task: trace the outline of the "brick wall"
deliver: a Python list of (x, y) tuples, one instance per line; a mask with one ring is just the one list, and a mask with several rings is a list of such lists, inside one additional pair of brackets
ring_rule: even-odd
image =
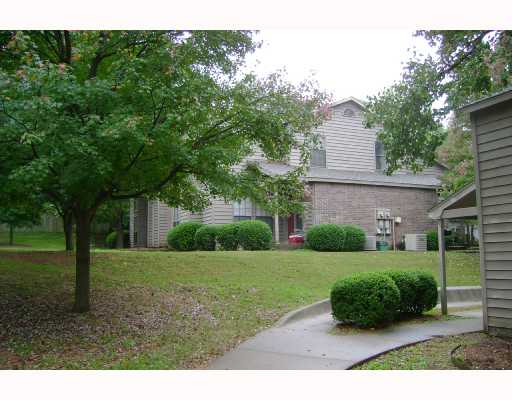
[(402, 223), (396, 225), (396, 235), (397, 241), (403, 234), (416, 233), (423, 233), (427, 230), (434, 229), (436, 225), (427, 215), (428, 210), (437, 203), (437, 196), (434, 190), (410, 188), (349, 184), (327, 183), (312, 183), (312, 201), (305, 217), (306, 228), (314, 224), (323, 223), (355, 224), (360, 226), (370, 235), (376, 235), (376, 221), (375, 212), (376, 208), (390, 209), (392, 217), (401, 216)]

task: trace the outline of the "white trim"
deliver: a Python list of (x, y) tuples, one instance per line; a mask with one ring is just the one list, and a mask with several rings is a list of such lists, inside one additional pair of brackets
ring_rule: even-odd
[[(447, 198), (430, 209), (428, 213), (429, 218), (433, 219), (445, 218), (450, 218), (445, 215), (446, 209), (460, 200), (465, 197), (469, 195), (477, 189), (474, 183), (465, 187)], [(465, 209), (469, 212), (476, 212), (473, 210)], [(477, 214), (472, 215), (464, 215), (467, 216), (476, 216)]]
[(366, 106), (366, 104), (362, 101), (354, 97), (351, 97), (351, 96), (335, 102), (330, 105), (329, 104), (329, 108), (332, 108), (351, 101), (355, 103), (364, 109)]

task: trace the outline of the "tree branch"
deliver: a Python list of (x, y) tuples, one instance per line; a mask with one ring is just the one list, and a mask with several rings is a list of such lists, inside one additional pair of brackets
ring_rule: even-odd
[(488, 30), (480, 33), (473, 41), (470, 50), (464, 53), (456, 60), (450, 65), (446, 68), (440, 71), (439, 75), (441, 79), (442, 78), (451, 72), (458, 67), (470, 57), (474, 54), (478, 47), (478, 46), (486, 35), (494, 31)]

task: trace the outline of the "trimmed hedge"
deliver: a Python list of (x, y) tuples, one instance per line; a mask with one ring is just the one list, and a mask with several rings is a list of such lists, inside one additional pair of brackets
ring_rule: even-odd
[(417, 290), (419, 286), (419, 281), (417, 276), (414, 272), (404, 271), (387, 271), (383, 273), (390, 277), (398, 287), (400, 294), (400, 302), (396, 312), (399, 317), (404, 317), (415, 313), (418, 308), (417, 304), (418, 298)]
[(437, 304), (438, 294), (437, 283), (434, 277), (431, 273), (423, 271), (417, 271), (413, 272), (410, 272), (415, 274), (417, 278), (417, 294), (415, 310), (414, 308), (413, 311), (414, 314), (420, 314), (423, 312), (433, 309)]
[(214, 251), (216, 247), (216, 240), (217, 234), (219, 230), (219, 226), (215, 225), (204, 225), (198, 229), (195, 233), (195, 245), (198, 250), (209, 251)]
[(360, 251), (364, 250), (366, 235), (364, 231), (360, 227), (353, 225), (323, 224), (312, 226), (307, 232), (306, 237), (306, 247), (318, 251)]
[(244, 250), (268, 250), (271, 248), (272, 240), (272, 232), (269, 226), (264, 221), (250, 220), (243, 221), (238, 224), (238, 235), (239, 243)]
[(222, 225), (219, 229), (217, 233), (217, 240), (222, 250), (235, 251), (239, 248), (239, 238), (238, 234), (239, 228), (239, 223), (232, 223), (228, 224)]
[(195, 236), (197, 230), (203, 226), (201, 223), (195, 222), (186, 222), (178, 225), (169, 231), (167, 236), (167, 240), (169, 247), (175, 250), (180, 251), (191, 251), (196, 249)]
[(402, 319), (412, 316), (421, 314), (432, 309), (436, 306), (438, 297), (437, 284), (432, 274), (422, 271), (387, 271), (383, 272), (376, 272), (356, 274), (336, 282), (331, 291), (331, 304), (334, 317), (341, 322), (350, 323), (362, 327), (375, 327), (384, 325), (396, 319)]
[(349, 323), (362, 327), (375, 327), (384, 325), (393, 321), (396, 315), (396, 311), (400, 304), (400, 293), (398, 287), (390, 277), (380, 273), (361, 273), (340, 280), (333, 285), (330, 296), (333, 315), (338, 321)]

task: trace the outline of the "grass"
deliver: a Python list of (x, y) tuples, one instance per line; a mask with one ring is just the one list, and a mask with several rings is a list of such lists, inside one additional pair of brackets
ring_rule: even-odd
[(39, 232), (19, 232), (15, 231), (14, 236), (14, 246), (8, 246), (9, 238), (9, 232), (0, 232), (0, 250), (21, 250), (25, 251), (44, 250), (62, 250), (64, 247), (65, 241), (62, 233)]
[[(163, 251), (94, 251), (91, 270), (93, 311), (83, 316), (69, 313), (72, 305), (74, 277), (73, 256), (47, 250), (63, 249), (63, 238), (53, 234), (37, 235), (19, 233), (16, 240), (20, 247), (0, 246), (0, 309), (7, 310), (0, 315), (0, 325), (7, 327), (0, 335), (0, 368), (187, 368), (204, 367), (212, 357), (219, 355), (260, 330), (271, 325), (283, 314), (293, 309), (327, 297), (334, 281), (355, 272), (389, 268), (430, 270), (437, 278), (438, 264), (437, 253), (386, 252), (320, 253), (306, 250), (253, 252), (195, 252), (183, 253)], [(448, 252), (448, 285), (475, 285), (479, 283), (478, 255)]]
[(458, 345), (470, 345), (478, 343), (487, 337), (484, 333), (471, 333), (461, 335), (449, 336), (441, 338), (435, 338), (431, 340), (389, 352), (355, 368), (359, 370), (438, 370), (457, 369), (451, 362), (450, 352)]

